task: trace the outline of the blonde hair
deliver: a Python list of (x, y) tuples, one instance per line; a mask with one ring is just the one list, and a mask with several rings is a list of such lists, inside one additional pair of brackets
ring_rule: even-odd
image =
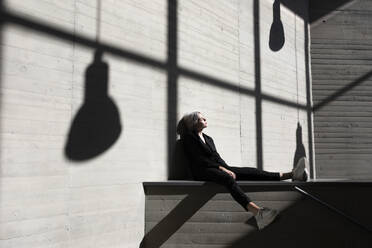
[(177, 132), (181, 137), (187, 133), (194, 131), (195, 131), (195, 128), (199, 120), (199, 114), (202, 114), (198, 111), (195, 111), (184, 115), (178, 123), (177, 128)]

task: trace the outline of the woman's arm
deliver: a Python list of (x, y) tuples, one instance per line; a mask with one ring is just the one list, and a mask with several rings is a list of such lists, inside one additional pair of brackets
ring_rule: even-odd
[(235, 173), (229, 170), (222, 166), (219, 166), (219, 169), (225, 172), (235, 179), (236, 179), (236, 177)]
[(213, 139), (209, 136), (208, 137), (213, 147), (213, 151), (215, 154), (217, 160), (219, 164), (220, 164), (219, 169), (225, 172), (235, 179), (236, 179), (236, 177), (235, 173), (227, 169), (228, 165), (226, 163), (221, 157), (217, 151), (217, 150), (214, 143)]
[(214, 152), (216, 153), (218, 162), (225, 167), (229, 166), (226, 164), (226, 163), (221, 157), (217, 151)]

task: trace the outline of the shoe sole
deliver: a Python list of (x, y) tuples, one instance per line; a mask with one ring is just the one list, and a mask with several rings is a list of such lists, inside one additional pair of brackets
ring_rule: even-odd
[(266, 223), (265, 224), (265, 225), (261, 227), (259, 225), (258, 228), (260, 230), (262, 230), (274, 222), (277, 218), (279, 214), (278, 211), (275, 211), (275, 212), (272, 217), (271, 215), (270, 218), (268, 222)]
[[(296, 166), (294, 170), (293, 181), (303, 181), (303, 175), (305, 171), (306, 165), (307, 160), (304, 157), (302, 158), (298, 161)], [(303, 173), (298, 173), (298, 171), (300, 171)]]

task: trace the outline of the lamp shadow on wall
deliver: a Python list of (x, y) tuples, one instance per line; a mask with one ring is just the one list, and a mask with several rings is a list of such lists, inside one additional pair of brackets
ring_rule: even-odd
[(269, 42), (269, 46), (272, 51), (279, 51), (284, 46), (285, 42), (285, 36), (283, 24), (281, 20), (280, 7), (280, 0), (275, 0), (273, 6), (273, 22), (270, 29)]
[(84, 161), (96, 157), (109, 149), (115, 142), (119, 138), (122, 128), (118, 109), (113, 101), (108, 94), (109, 72), (109, 65), (102, 60), (102, 50), (96, 49), (93, 62), (87, 68), (85, 74), (85, 89), (84, 102), (73, 119), (68, 136), (67, 142), (65, 148), (65, 154), (68, 159), (76, 161)]

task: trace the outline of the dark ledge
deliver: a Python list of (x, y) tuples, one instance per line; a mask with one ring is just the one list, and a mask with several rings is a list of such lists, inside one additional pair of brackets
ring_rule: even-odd
[[(319, 179), (315, 180), (310, 180), (306, 182), (302, 182), (280, 181), (238, 181), (239, 186), (280, 186), (284, 185), (289, 186), (317, 185), (326, 186), (328, 185), (333, 186), (346, 184), (350, 185), (367, 185), (372, 186), (372, 180), (356, 180), (334, 179)], [(143, 182), (143, 187), (160, 186), (201, 186), (208, 185), (214, 183), (202, 181), (178, 180), (168, 180), (170, 181), (147, 182)]]
[[(334, 179), (323, 179), (321, 180), (312, 180), (305, 182), (277, 181), (237, 181), (243, 190), (247, 192), (251, 191), (252, 192), (256, 191), (260, 192), (269, 191), (293, 191), (295, 186), (304, 189), (330, 188), (337, 189), (348, 187), (348, 188), (359, 187), (372, 187), (372, 180), (356, 180)], [(226, 191), (223, 186), (210, 182), (203, 181), (169, 180), (170, 181), (148, 182), (143, 182), (145, 194), (155, 194), (161, 192), (161, 194), (181, 194), (186, 193), (207, 191), (210, 192), (224, 192)]]

